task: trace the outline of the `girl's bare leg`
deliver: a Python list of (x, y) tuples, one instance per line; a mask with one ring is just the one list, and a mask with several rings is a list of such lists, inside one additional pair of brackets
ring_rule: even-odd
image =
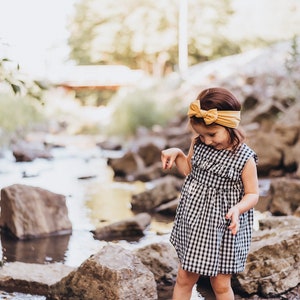
[(183, 270), (180, 265), (178, 272), (176, 282), (173, 293), (173, 297), (172, 300), (190, 300), (192, 292), (193, 287), (197, 281), (199, 277), (199, 274), (190, 272)]
[(229, 274), (218, 274), (217, 276), (213, 277), (210, 278), (211, 284), (212, 287), (216, 297), (216, 300), (234, 300), (234, 295), (233, 291), (231, 287), (231, 275)]

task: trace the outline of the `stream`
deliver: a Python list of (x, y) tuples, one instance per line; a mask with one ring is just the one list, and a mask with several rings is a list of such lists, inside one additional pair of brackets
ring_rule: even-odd
[[(22, 184), (44, 188), (52, 192), (65, 195), (70, 219), (72, 224), (72, 234), (24, 241), (20, 241), (1, 235), (1, 242), (0, 246), (2, 261), (11, 262), (40, 263), (38, 264), (59, 262), (71, 266), (76, 267), (106, 244), (106, 241), (95, 240), (91, 231), (97, 227), (133, 216), (130, 204), (132, 194), (143, 191), (147, 184), (139, 182), (135, 183), (117, 182), (113, 181), (113, 170), (107, 166), (107, 156), (114, 157), (121, 156), (122, 152), (109, 152), (102, 150), (82, 137), (73, 137), (66, 147), (58, 147), (51, 150), (53, 160), (37, 159), (31, 162), (17, 162), (10, 151), (3, 152), (0, 161), (0, 188), (15, 184)], [(123, 240), (116, 242), (129, 250), (151, 243), (168, 240), (170, 230), (172, 226), (172, 219), (167, 219), (161, 216), (153, 216), (150, 228), (145, 232), (145, 236), (137, 241), (131, 242)], [(45, 299), (41, 297), (15, 293), (6, 296), (0, 295), (0, 299)]]
[[(65, 195), (70, 219), (72, 223), (73, 232), (71, 236), (61, 236), (25, 241), (17, 241), (1, 235), (2, 254), (8, 262), (17, 261), (32, 263), (61, 262), (70, 266), (78, 266), (107, 242), (95, 240), (91, 231), (97, 227), (133, 216), (130, 205), (131, 195), (143, 191), (147, 184), (139, 183), (113, 182), (113, 172), (107, 165), (107, 155), (114, 156), (122, 155), (117, 152), (108, 153), (97, 147), (87, 149), (74, 146), (69, 146), (65, 148), (56, 148), (52, 149), (53, 160), (37, 159), (32, 162), (16, 162), (11, 153), (5, 153), (0, 160), (0, 188), (17, 183), (40, 187), (56, 193)], [(124, 247), (134, 248), (156, 241), (166, 240), (172, 225), (172, 220), (157, 216), (152, 222), (144, 237), (135, 242), (119, 241)], [(48, 251), (44, 258), (39, 254)]]

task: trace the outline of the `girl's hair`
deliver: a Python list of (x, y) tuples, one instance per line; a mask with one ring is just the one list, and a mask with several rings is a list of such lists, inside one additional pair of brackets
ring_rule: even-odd
[[(224, 88), (215, 87), (213, 88), (209, 88), (204, 90), (197, 96), (196, 100), (199, 100), (200, 102), (201, 109), (206, 110), (215, 109), (219, 110), (234, 111), (241, 111), (241, 104), (231, 92)], [(245, 139), (245, 135), (239, 129), (226, 127), (223, 127), (229, 132), (230, 143), (233, 147), (234, 152)], [(204, 123), (205, 125), (203, 118), (198, 118), (194, 116), (190, 120), (191, 124), (195, 124)], [(197, 143), (201, 142), (199, 138), (197, 138)]]

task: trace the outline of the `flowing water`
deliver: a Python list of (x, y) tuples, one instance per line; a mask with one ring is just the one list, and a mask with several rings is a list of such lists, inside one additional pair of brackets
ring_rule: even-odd
[[(38, 263), (59, 261), (71, 266), (77, 266), (106, 243), (94, 239), (91, 231), (99, 226), (133, 216), (130, 206), (131, 195), (142, 191), (147, 187), (144, 183), (137, 183), (115, 182), (113, 178), (113, 172), (107, 165), (106, 153), (97, 148), (84, 149), (73, 147), (59, 148), (53, 150), (54, 160), (37, 159), (32, 162), (16, 163), (10, 153), (6, 153), (0, 160), (0, 188), (17, 183), (41, 187), (53, 192), (65, 195), (70, 219), (72, 223), (73, 231), (71, 236), (62, 236), (26, 241), (16, 241), (1, 235), (2, 251), (8, 261), (36, 262)], [(173, 220), (154, 216), (150, 229), (146, 231), (146, 236), (138, 241), (131, 243), (124, 241), (119, 241), (123, 246), (131, 248), (138, 247), (154, 241), (166, 240)], [(39, 255), (39, 250), (43, 255), (44, 251), (48, 251), (46, 256)], [(37, 253), (29, 253), (33, 248)]]
[[(10, 152), (5, 152), (0, 159), (0, 188), (15, 184), (23, 184), (40, 187), (56, 193), (65, 195), (70, 218), (73, 230), (71, 235), (51, 237), (24, 241), (17, 241), (1, 234), (0, 249), (2, 253), (2, 260), (9, 262), (19, 261), (29, 263), (47, 263), (60, 262), (70, 266), (76, 267), (106, 244), (107, 242), (94, 239), (91, 230), (108, 223), (124, 219), (133, 216), (130, 206), (131, 195), (143, 191), (147, 185), (143, 183), (114, 182), (113, 177), (113, 172), (107, 165), (107, 153), (83, 140), (61, 148), (54, 148), (52, 152), (54, 158), (51, 160), (37, 159), (32, 162), (24, 162), (16, 163), (14, 158)], [(143, 246), (149, 243), (161, 241), (167, 241), (172, 224), (172, 220), (158, 216), (154, 216), (151, 225), (144, 237), (134, 242), (130, 242), (123, 240), (117, 242), (125, 248), (132, 249)], [(0, 294), (0, 299), (45, 299), (42, 297), (35, 297), (31, 295), (13, 294), (5, 294)], [(110, 152), (109, 156), (117, 156), (122, 154), (117, 152)]]

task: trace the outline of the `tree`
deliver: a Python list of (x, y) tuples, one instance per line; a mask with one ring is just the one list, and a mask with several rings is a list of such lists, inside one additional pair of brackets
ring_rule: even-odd
[(20, 67), (19, 68), (19, 64), (15, 65), (12, 64), (12, 61), (7, 58), (0, 58), (0, 82), (5, 84), (11, 87), (12, 91), (16, 94), (20, 93), (21, 92), (21, 88), (25, 85), (24, 81), (18, 78), (16, 78), (15, 73), (19, 71)]
[(33, 81), (24, 76), (20, 70), (19, 64), (7, 58), (0, 58), (0, 84), (8, 86), (15, 95), (20, 95), (22, 94), (41, 101), (42, 91), (47, 88), (41, 83), (37, 81)]
[[(162, 75), (175, 69), (178, 63), (178, 18), (179, 0), (154, 1), (150, 0), (129, 0), (125, 1), (119, 0), (112, 1), (108, 0), (82, 0), (76, 4), (75, 13), (69, 25), (70, 34), (69, 43), (71, 50), (71, 57), (79, 64), (123, 64), (133, 68), (138, 68), (155, 75)], [(188, 0), (188, 27), (189, 65), (220, 55), (236, 53), (238, 48), (222, 47), (229, 42), (222, 36), (222, 27), (228, 21), (228, 17), (232, 13), (229, 0), (218, 1), (200, 0)]]

